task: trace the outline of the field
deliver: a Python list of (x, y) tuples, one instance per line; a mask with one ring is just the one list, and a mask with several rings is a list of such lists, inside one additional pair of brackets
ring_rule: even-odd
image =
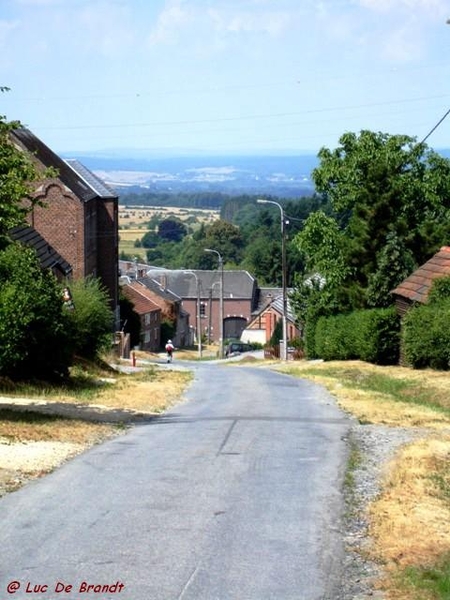
[(174, 217), (182, 221), (189, 229), (194, 231), (203, 224), (207, 225), (210, 224), (219, 218), (219, 211), (211, 209), (195, 209), (171, 207), (153, 207), (135, 206), (131, 207), (119, 206), (119, 253), (124, 252), (127, 254), (133, 254), (145, 260), (146, 252), (145, 248), (139, 248), (134, 245), (137, 240), (141, 240), (145, 233), (150, 230), (155, 231), (159, 222), (170, 217)]

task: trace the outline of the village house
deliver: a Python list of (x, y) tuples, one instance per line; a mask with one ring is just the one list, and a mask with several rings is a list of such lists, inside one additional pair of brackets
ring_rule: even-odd
[[(40, 235), (60, 256), (70, 267), (73, 278), (78, 279), (92, 276), (99, 279), (108, 294), (111, 307), (116, 316), (116, 328), (119, 322), (118, 299), (118, 195), (77, 160), (63, 160), (30, 131), (25, 128), (19, 128), (10, 132), (11, 141), (21, 152), (26, 152), (37, 168), (43, 175), (42, 180), (35, 182), (34, 198), (39, 201), (28, 215), (28, 225)], [(46, 176), (44, 172), (50, 168), (55, 172), (50, 176)]]
[[(123, 285), (121, 289), (122, 293), (130, 302), (133, 306), (133, 311), (139, 316), (140, 324), (140, 332), (139, 349), (152, 352), (159, 352), (161, 344), (160, 336), (161, 330), (161, 309), (151, 298), (151, 294), (146, 286), (136, 281), (133, 281), (128, 284)], [(125, 322), (123, 326), (125, 331), (127, 330)]]

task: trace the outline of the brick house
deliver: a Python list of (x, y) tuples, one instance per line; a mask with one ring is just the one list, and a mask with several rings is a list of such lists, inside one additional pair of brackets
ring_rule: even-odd
[[(190, 332), (189, 319), (189, 313), (184, 310), (182, 304), (182, 299), (168, 287), (166, 280), (158, 281), (148, 276), (140, 278), (139, 282), (147, 288), (148, 296), (161, 310), (161, 321), (166, 320), (173, 324), (175, 332), (172, 338), (175, 347), (180, 348), (188, 346), (192, 343)], [(168, 340), (160, 340), (163, 345)]]
[[(196, 270), (165, 270), (160, 275), (152, 271), (152, 276), (181, 299), (183, 309), (190, 315), (195, 328), (197, 327), (197, 297), (200, 296), (200, 318), (202, 325), (202, 336), (206, 336), (208, 341), (217, 342), (220, 336), (220, 271)], [(246, 327), (257, 304), (257, 298), (258, 290), (256, 280), (245, 270), (224, 270), (223, 274), (224, 282), (223, 298), (224, 338), (239, 338), (242, 332)]]
[(133, 310), (139, 316), (140, 324), (140, 349), (152, 352), (156, 352), (160, 349), (161, 343), (160, 337), (161, 327), (161, 308), (155, 304), (151, 298), (151, 294), (146, 286), (136, 281), (122, 286), (121, 290), (123, 294), (133, 305)]
[[(242, 341), (247, 342), (257, 342), (263, 344), (269, 342), (273, 334), (278, 321), (282, 320), (283, 316), (283, 299), (281, 290), (274, 288), (262, 288), (260, 296), (260, 303), (251, 320), (241, 336)], [(293, 312), (288, 297), (287, 306), (287, 340), (292, 340), (301, 336), (301, 332), (296, 323), (295, 316)]]
[(71, 266), (73, 278), (77, 279), (92, 276), (100, 279), (107, 292), (118, 324), (118, 196), (96, 176), (76, 160), (64, 160), (57, 155), (30, 131), (24, 128), (12, 130), (9, 137), (17, 149), (27, 153), (34, 162), (38, 170), (43, 173), (45, 169), (52, 168), (56, 171), (55, 177), (45, 178), (35, 183), (34, 197), (41, 202), (42, 206), (36, 205), (28, 216), (28, 224), (41, 235), (64, 260)]

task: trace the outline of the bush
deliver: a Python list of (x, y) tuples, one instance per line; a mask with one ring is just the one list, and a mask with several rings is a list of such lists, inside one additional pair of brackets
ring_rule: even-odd
[(445, 370), (450, 367), (450, 298), (427, 305), (422, 305), (412, 309), (406, 314), (403, 321), (402, 336), (403, 351), (406, 362), (415, 368), (423, 368), (428, 367)]
[(317, 323), (315, 331), (315, 350), (318, 357), (327, 360), (345, 360), (358, 359), (377, 364), (394, 364), (398, 363), (399, 353), (400, 320), (394, 308), (383, 309), (361, 310), (350, 313), (327, 317), (320, 317)]
[(107, 292), (101, 285), (98, 279), (91, 277), (71, 282), (70, 288), (73, 296), (74, 310), (68, 312), (71, 323), (71, 331), (75, 354), (86, 359), (96, 359), (104, 351), (111, 347), (114, 318), (113, 312), (109, 307), (109, 300)]
[(0, 375), (10, 377), (16, 380), (27, 380), (34, 379), (49, 380), (66, 376), (71, 363), (72, 353), (72, 343), (67, 315), (63, 310), (62, 291), (56, 279), (51, 272), (42, 270), (34, 251), (19, 244), (10, 244), (0, 255)]

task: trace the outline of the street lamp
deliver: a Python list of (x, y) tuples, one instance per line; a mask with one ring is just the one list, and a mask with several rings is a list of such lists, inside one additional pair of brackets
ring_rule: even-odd
[(192, 271), (183, 271), (184, 274), (194, 276), (196, 281), (197, 299), (197, 333), (198, 353), (198, 357), (202, 359), (202, 344), (201, 317), (200, 310), (201, 306), (200, 297), (200, 284), (199, 279), (196, 273)]
[(271, 204), (275, 205), (279, 208), (281, 217), (281, 228), (282, 250), (282, 296), (283, 312), (282, 316), (283, 324), (282, 322), (283, 330), (283, 354), (282, 358), (285, 362), (288, 356), (287, 347), (287, 292), (286, 259), (286, 253), (285, 226), (286, 224), (283, 207), (277, 202), (271, 200), (257, 199), (257, 203), (264, 204)]
[(219, 313), (220, 311), (219, 320), (219, 358), (223, 358), (224, 342), (224, 311), (223, 298), (224, 294), (223, 275), (223, 260), (222, 256), (218, 251), (213, 249), (205, 248), (204, 251), (209, 253), (213, 253), (217, 254), (219, 263), (220, 275), (220, 306)]

